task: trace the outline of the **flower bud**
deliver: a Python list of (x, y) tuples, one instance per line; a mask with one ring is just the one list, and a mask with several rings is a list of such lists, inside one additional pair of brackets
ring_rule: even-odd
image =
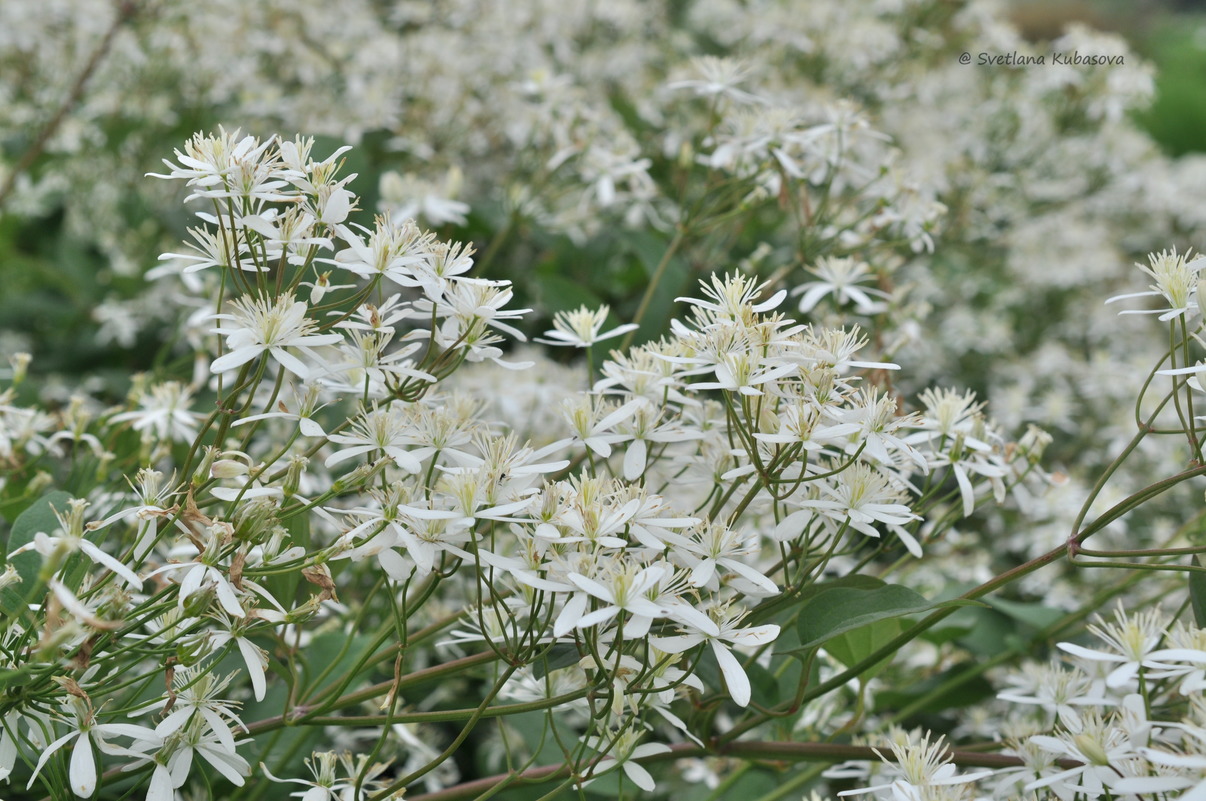
[(18, 385), (26, 378), (28, 367), (32, 360), (31, 354), (24, 352), (13, 353), (9, 358), (9, 363), (13, 370), (12, 381), (13, 386)]
[(330, 272), (325, 272), (318, 275), (311, 288), (309, 299), (312, 304), (316, 305), (320, 303), (327, 292), (330, 288)]
[(696, 154), (692, 144), (688, 139), (681, 143), (678, 149), (677, 162), (680, 169), (690, 169), (695, 163)]
[(1100, 741), (1096, 738), (1087, 733), (1076, 734), (1072, 739), (1077, 748), (1093, 765), (1108, 766), (1110, 762), (1109, 757)]
[(176, 658), (181, 666), (190, 667), (203, 659), (209, 651), (205, 638), (185, 638), (179, 642), (176, 648)]
[(184, 613), (186, 617), (197, 618), (203, 616), (213, 605), (216, 595), (216, 591), (214, 587), (210, 586), (193, 593), (184, 604)]
[(244, 463), (236, 460), (228, 459), (218, 459), (211, 463), (210, 472), (211, 477), (218, 479), (228, 479), (243, 475), (248, 472), (248, 466)]
[(310, 620), (320, 612), (322, 603), (322, 598), (318, 595), (310, 595), (304, 603), (286, 613), (284, 619), (287, 624), (302, 624)]
[(1044, 451), (1053, 440), (1052, 435), (1038, 426), (1030, 425), (1025, 434), (1017, 441), (1018, 449), (1027, 459), (1032, 464), (1037, 464), (1042, 458)]
[(45, 471), (39, 470), (30, 481), (26, 489), (26, 493), (31, 496), (36, 496), (42, 494), (54, 485), (55, 481), (52, 475)]
[(299, 454), (294, 454), (289, 460), (283, 485), (284, 498), (290, 498), (298, 492), (301, 479), (309, 463), (309, 459)]
[(197, 488), (210, 479), (212, 466), (219, 455), (219, 452), (217, 448), (210, 446), (204, 449), (200, 463), (193, 475), (192, 480), (192, 485)]
[(5, 567), (3, 574), (0, 574), (0, 590), (21, 583), (22, 579), (10, 561)]

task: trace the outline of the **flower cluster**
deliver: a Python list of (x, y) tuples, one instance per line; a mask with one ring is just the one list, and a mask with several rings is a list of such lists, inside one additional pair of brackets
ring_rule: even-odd
[[(525, 372), (507, 352), (522, 335), (507, 282), (473, 277), (473, 250), (383, 214), (369, 228), (350, 221), (358, 203), (341, 171), (343, 148), (319, 160), (312, 139), (263, 139), (221, 131), (192, 137), (160, 177), (183, 182), (201, 208), (187, 251), (165, 254), (155, 276), (187, 310), (184, 335), (196, 347), (192, 383), (146, 378), (125, 407), (42, 420), (28, 437), (6, 422), (7, 458), (22, 470), (44, 456), (86, 453), (105, 465), (132, 465), (129, 493), (101, 483), (87, 497), (38, 500), (13, 532), (4, 669), (24, 679), (0, 696), (6, 736), (5, 777), (29, 760), (28, 786), (55, 775), (50, 766), (70, 746), (69, 786), (87, 798), (113, 765), (144, 777), (150, 799), (170, 798), (203, 765), (236, 786), (274, 774), (254, 770), (255, 737), (282, 725), (339, 724), (343, 707), (383, 696), (386, 726), (375, 734), (374, 753), (406, 759), (404, 769), (358, 767), (357, 788), (402, 789), (423, 776), (451, 782), (445, 753), (424, 753), (400, 732), (416, 710), (404, 669), (457, 677), (464, 662), (490, 664), (483, 710), (495, 696), (551, 713), (553, 733), (579, 743), (566, 754), (583, 782), (616, 767), (643, 788), (654, 781), (635, 759), (665, 751), (664, 739), (699, 742), (713, 733), (682, 699), (749, 707), (756, 697), (749, 671), (762, 670), (783, 627), (780, 598), (884, 555), (920, 555), (949, 525), (944, 494), (961, 495), (961, 513), (1000, 498), (1033, 467), (1009, 448), (970, 394), (934, 389), (910, 415), (882, 377), (899, 366), (867, 356), (862, 332), (798, 324), (777, 311), (787, 297), (739, 273), (710, 278), (665, 338), (610, 355), (579, 391), (536, 394), (535, 420), (559, 420), (536, 446), (471, 394), (474, 370)], [(587, 346), (633, 328), (600, 332), (609, 310), (585, 308), (557, 319), (548, 343)], [(331, 743), (311, 725), (318, 787), (341, 787)], [(336, 636), (352, 663), (314, 661), (306, 646)], [(383, 659), (395, 663), (392, 678), (363, 687)], [(217, 411), (203, 415), (194, 398), (213, 396)], [(7, 406), (12, 421), (37, 419), (19, 406)], [(450, 636), (433, 650), (424, 639), (447, 628)], [(446, 648), (466, 655), (439, 669)]]

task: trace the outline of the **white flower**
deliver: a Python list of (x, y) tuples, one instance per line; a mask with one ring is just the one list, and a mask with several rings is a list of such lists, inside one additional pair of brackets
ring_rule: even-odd
[(593, 311), (584, 305), (573, 311), (563, 311), (556, 314), (554, 321), (554, 328), (545, 332), (547, 339), (535, 338), (537, 343), (559, 346), (571, 346), (579, 348), (591, 347), (594, 343), (621, 335), (639, 327), (635, 324), (627, 324), (619, 326), (605, 333), (599, 333), (609, 314), (609, 307), (604, 305)]
[(117, 723), (98, 724), (90, 704), (82, 699), (72, 696), (75, 719), (72, 731), (50, 743), (44, 750), (27, 785), (27, 790), (32, 787), (42, 769), (53, 754), (72, 740), (76, 740), (71, 757), (68, 775), (72, 791), (81, 798), (88, 798), (95, 792), (99, 775), (93, 751), (94, 747), (103, 754), (118, 755), (136, 755), (130, 750), (108, 743), (106, 737), (128, 737), (157, 746), (163, 742), (155, 732), (143, 726)]
[[(1154, 310), (1125, 310), (1120, 314), (1159, 314), (1162, 322), (1189, 315), (1193, 311), (1199, 309), (1199, 274), (1206, 266), (1206, 257), (1200, 256), (1190, 261), (1192, 251), (1179, 255), (1175, 249), (1149, 254), (1150, 267), (1139, 264), (1135, 264), (1155, 281), (1147, 291), (1120, 295), (1109, 298), (1107, 304), (1120, 300), (1139, 297), (1162, 296), (1168, 303), (1169, 308)], [(1178, 374), (1174, 371), (1161, 371), (1162, 374)]]
[[(1123, 728), (1103, 719), (1094, 712), (1083, 716), (1079, 726), (1071, 726), (1053, 736), (1037, 735), (1030, 737), (1030, 742), (1051, 753), (1075, 760), (1079, 765), (1031, 782), (1024, 787), (1027, 792), (1044, 787), (1050, 787), (1057, 792), (1085, 792), (1090, 797), (1097, 797), (1127, 774), (1125, 767), (1140, 756), (1133, 738)], [(1128, 699), (1137, 699), (1140, 708), (1143, 702), (1141, 696), (1133, 695)]]
[(970, 783), (992, 775), (992, 771), (986, 770), (970, 774), (958, 775), (942, 736), (931, 744), (928, 733), (917, 741), (911, 736), (904, 742), (891, 741), (891, 749), (895, 758), (895, 763), (889, 762), (889, 770), (900, 773), (901, 777), (887, 784), (839, 792), (839, 797), (872, 793), (890, 789), (893, 797), (899, 801), (920, 801), (931, 796), (924, 792), (930, 788)]
[[(218, 619), (222, 625), (221, 629), (213, 633), (209, 645), (216, 651), (231, 642), (235, 645), (245, 665), (252, 684), (253, 694), (257, 701), (263, 701), (266, 690), (265, 669), (268, 665), (268, 654), (247, 637), (247, 629), (254, 620), (239, 620), (223, 612), (219, 614)], [(214, 726), (214, 720), (209, 720), (215, 731), (219, 731), (218, 727)]]
[(762, 313), (777, 308), (787, 296), (787, 290), (780, 290), (767, 300), (757, 304), (752, 303), (768, 284), (756, 284), (752, 279), (737, 272), (721, 277), (715, 274), (711, 278), (711, 284), (704, 280), (700, 281), (702, 293), (712, 300), (708, 301), (689, 297), (677, 297), (676, 301), (684, 302), (712, 315), (717, 319), (740, 321), (751, 313)]
[(331, 442), (346, 446), (327, 457), (324, 465), (331, 467), (349, 459), (378, 451), (393, 460), (398, 467), (411, 473), (418, 473), (422, 468), (421, 461), (437, 449), (431, 448), (408, 449), (402, 446), (415, 444), (412, 428), (408, 419), (394, 404), (380, 408), (372, 408), (353, 421), (349, 434), (331, 434), (328, 438)]
[[(565, 605), (554, 625), (554, 636), (561, 637), (573, 629), (583, 629), (609, 621), (623, 611), (630, 613), (624, 633), (630, 637), (642, 637), (648, 630), (653, 619), (668, 616), (669, 610), (646, 597), (646, 593), (660, 582), (668, 569), (663, 566), (651, 566), (637, 571), (630, 565), (624, 565), (616, 569), (609, 569), (599, 574), (600, 582), (578, 573), (569, 573), (565, 578), (580, 590)], [(590, 612), (586, 611), (591, 597), (604, 602), (602, 606)]]
[[(160, 774), (160, 781), (151, 780), (162, 791), (166, 778), (170, 777), (171, 789), (178, 789), (187, 782), (195, 757), (199, 756), (225, 778), (236, 786), (243, 786), (245, 776), (250, 775), (250, 765), (236, 751), (235, 746), (242, 743), (228, 744), (225, 737), (212, 730), (205, 717), (193, 716), (184, 728), (176, 732), (165, 741), (162, 751), (153, 758), (156, 763), (155, 772)], [(162, 795), (163, 801), (171, 801), (171, 794)], [(143, 759), (151, 759), (148, 755), (143, 755)]]
[(680, 653), (707, 640), (710, 644), (723, 676), (730, 695), (734, 702), (743, 707), (750, 703), (752, 691), (748, 677), (737, 658), (725, 644), (745, 646), (760, 646), (773, 642), (778, 636), (781, 626), (772, 624), (743, 628), (737, 627), (747, 613), (739, 608), (728, 607), (713, 611), (713, 617), (717, 617), (719, 634), (700, 631), (672, 637), (652, 637), (650, 641), (656, 648), (671, 653)]
[(431, 225), (437, 227), (447, 223), (465, 225), (470, 207), (467, 203), (454, 199), (459, 192), (462, 181), (461, 171), (455, 166), (447, 171), (442, 185), (419, 177), (410, 173), (402, 175), (393, 170), (382, 173), (379, 179), (380, 204), (398, 219), (422, 218)]
[(222, 679), (216, 678), (214, 673), (197, 669), (191, 670), (183, 669), (177, 671), (173, 679), (175, 694), (168, 697), (161, 712), (165, 715), (155, 729), (155, 733), (164, 740), (184, 728), (196, 717), (201, 717), (216, 737), (233, 752), (236, 745), (230, 726), (232, 724), (246, 731), (245, 726), (233, 709), (237, 703), (216, 697), (227, 687), (234, 673)]
[[(193, 252), (185, 253), (164, 253), (159, 256), (159, 261), (180, 262), (190, 262), (181, 269), (185, 275), (215, 266), (224, 268), (236, 266), (245, 271), (255, 271), (259, 269), (255, 263), (249, 256), (250, 252), (245, 240), (240, 233), (231, 233), (227, 227), (222, 226), (217, 233), (205, 228), (189, 228), (188, 232), (194, 241), (183, 243)], [(157, 268), (154, 274), (148, 274), (148, 278), (158, 278), (165, 274), (162, 268)]]
[(676, 552), (692, 567), (690, 581), (693, 586), (699, 587), (716, 583), (714, 579), (722, 568), (753, 584), (768, 596), (778, 594), (779, 590), (775, 583), (754, 567), (743, 561), (757, 556), (761, 546), (756, 537), (747, 538), (722, 524), (714, 522), (707, 522), (697, 527), (689, 540)]
[(239, 130), (229, 133), (219, 127), (219, 134), (214, 136), (197, 133), (185, 144), (185, 153), (175, 151), (179, 166), (164, 159), (164, 164), (172, 170), (169, 175), (149, 173), (148, 176), (169, 179), (187, 179), (187, 185), (199, 188), (189, 199), (196, 197), (218, 198), (225, 197), (242, 197), (266, 200), (279, 200), (287, 198), (274, 191), (286, 186), (286, 182), (273, 177), (275, 154), (267, 151), (277, 142), (274, 136), (261, 143), (251, 135), (239, 139)]
[(229, 352), (213, 361), (209, 367), (215, 375), (242, 366), (266, 352), (285, 369), (304, 380), (309, 377), (310, 368), (287, 349), (296, 349), (316, 360), (320, 360), (311, 348), (338, 343), (343, 338), (338, 334), (314, 334), (318, 324), (306, 317), (307, 305), (287, 293), (270, 302), (263, 298), (242, 298), (232, 301), (233, 313), (215, 315), (213, 319), (220, 319), (229, 322), (212, 331), (226, 337)]
[(703, 56), (692, 59), (691, 65), (702, 77), (698, 79), (685, 79), (672, 82), (665, 87), (670, 90), (691, 90), (697, 97), (726, 97), (741, 103), (764, 103), (764, 99), (736, 87), (750, 74), (750, 67), (746, 62), (730, 57)]
[(829, 519), (831, 529), (841, 531), (847, 526), (869, 537), (877, 538), (881, 535), (875, 527), (876, 523), (882, 524), (897, 535), (914, 556), (921, 557), (920, 543), (902, 526), (920, 518), (902, 502), (906, 495), (886, 475), (870, 465), (859, 461), (827, 481), (816, 482), (820, 493), (828, 497), (791, 501), (804, 508), (789, 515), (780, 522), (771, 535), (776, 541), (783, 542), (794, 539), (815, 519), (817, 513)]
[(292, 793), (291, 796), (300, 798), (304, 801), (335, 801), (354, 786), (354, 782), (337, 782), (336, 766), (339, 758), (335, 752), (316, 752), (304, 761), (314, 777), (314, 781), (290, 778), (280, 778), (272, 774), (265, 765), (261, 764), (261, 769), (270, 780), (280, 783), (295, 783), (310, 788), (306, 790)]
[(1108, 646), (1105, 650), (1090, 649), (1072, 643), (1058, 642), (1059, 648), (1079, 658), (1094, 662), (1119, 663), (1106, 678), (1106, 686), (1115, 689), (1130, 685), (1136, 678), (1141, 668), (1160, 670), (1168, 668), (1155, 657), (1156, 649), (1165, 633), (1159, 610), (1151, 609), (1128, 617), (1120, 603), (1115, 615), (1115, 622), (1107, 623), (1098, 617), (1096, 625), (1089, 626), (1089, 630)]
[(190, 410), (191, 393), (187, 387), (175, 381), (167, 381), (153, 386), (139, 398), (140, 409), (117, 414), (110, 418), (112, 422), (133, 421), (132, 427), (137, 431), (151, 429), (159, 439), (191, 443), (197, 435), (197, 425), (203, 416)]
[(1009, 679), (1009, 688), (999, 693), (997, 698), (1013, 703), (1038, 705), (1047, 713), (1049, 721), (1058, 720), (1066, 725), (1080, 725), (1080, 714), (1076, 706), (1100, 706), (1112, 703), (1109, 699), (1093, 693), (1093, 680), (1079, 670), (1070, 670), (1059, 666), (1041, 665), (1027, 665)]
[(65, 554), (81, 552), (94, 562), (110, 570), (122, 578), (127, 584), (136, 589), (142, 589), (142, 581), (131, 569), (118, 560), (106, 553), (84, 536), (83, 514), (88, 502), (75, 498), (69, 504), (69, 511), (64, 515), (55, 508), (54, 512), (60, 524), (61, 529), (59, 533), (53, 536), (40, 532), (35, 533), (34, 540), (8, 554), (8, 559), (30, 550), (35, 550), (46, 560), (57, 554)]
[(346, 226), (339, 226), (336, 231), (348, 247), (337, 254), (331, 264), (350, 271), (363, 278), (370, 279), (380, 276), (402, 286), (419, 287), (416, 268), (430, 258), (434, 237), (418, 228), (411, 219), (399, 224), (394, 224), (389, 215), (376, 217), (374, 229), (370, 230), (362, 226), (352, 224), (367, 236), (362, 238)]
[(884, 303), (873, 300), (872, 296), (884, 299), (891, 297), (888, 293), (875, 288), (857, 286), (861, 282), (876, 277), (866, 263), (852, 258), (822, 257), (817, 258), (816, 266), (807, 269), (821, 280), (805, 283), (791, 291), (793, 295), (800, 294), (799, 311), (804, 313), (810, 312), (825, 296), (831, 295), (837, 304), (842, 305), (853, 300), (857, 312), (864, 314), (875, 314), (886, 308)]
[(307, 385), (303, 391), (293, 388), (298, 412), (294, 412), (282, 401), (277, 402), (277, 411), (264, 413), (238, 418), (231, 427), (236, 428), (242, 425), (265, 419), (277, 418), (296, 421), (301, 434), (307, 437), (324, 437), (325, 433), (320, 424), (313, 419), (314, 415), (327, 404), (318, 404), (320, 388), (315, 385)]
[(160, 574), (185, 571), (178, 590), (178, 607), (183, 608), (190, 597), (207, 588), (213, 588), (220, 606), (229, 614), (241, 618), (246, 615), (239, 601), (239, 591), (219, 565), (225, 540), (231, 535), (227, 524), (219, 522), (209, 526), (206, 532), (207, 541), (204, 550), (192, 561), (181, 563), (170, 563), (151, 572), (147, 578)]
[[(644, 731), (629, 730), (620, 735), (611, 747), (612, 753), (602, 757), (591, 772), (589, 776), (594, 777), (620, 766), (625, 776), (645, 792), (653, 792), (656, 788), (655, 781), (646, 769), (634, 761), (642, 758), (668, 752), (671, 750), (666, 744), (657, 743), (635, 744), (644, 735)], [(588, 741), (587, 745), (598, 752), (607, 748), (609, 737), (599, 736)]]
[(595, 453), (604, 458), (610, 457), (612, 450), (611, 445), (631, 439), (631, 435), (615, 433), (614, 429), (622, 422), (636, 414), (645, 401), (640, 398), (631, 400), (617, 408), (599, 397), (584, 394), (565, 399), (562, 404), (562, 413), (576, 435), (574, 439), (561, 441), (557, 445), (566, 445), (575, 440), (580, 441)]

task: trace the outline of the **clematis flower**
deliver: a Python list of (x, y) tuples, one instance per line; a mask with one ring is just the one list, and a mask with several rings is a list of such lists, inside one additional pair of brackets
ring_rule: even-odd
[(163, 742), (153, 730), (134, 724), (112, 723), (101, 724), (96, 722), (95, 714), (89, 703), (73, 695), (72, 701), (75, 718), (71, 731), (49, 744), (44, 750), (27, 785), (27, 789), (31, 788), (45, 765), (53, 754), (74, 740), (68, 775), (72, 791), (81, 798), (91, 797), (96, 790), (99, 774), (93, 749), (112, 755), (136, 755), (128, 749), (109, 743), (108, 739), (114, 737), (128, 737), (157, 746)]
[(108, 569), (123, 579), (127, 584), (135, 589), (142, 589), (142, 581), (132, 570), (120, 561), (106, 553), (84, 536), (83, 513), (88, 504), (85, 500), (75, 499), (70, 502), (67, 514), (54, 510), (62, 530), (56, 535), (49, 535), (44, 532), (36, 532), (33, 540), (8, 554), (8, 559), (30, 550), (36, 550), (45, 560), (58, 553), (62, 554), (80, 552), (99, 565)]
[(294, 299), (292, 295), (284, 294), (271, 302), (264, 298), (242, 298), (232, 301), (233, 313), (213, 316), (227, 322), (212, 331), (226, 337), (229, 352), (213, 361), (210, 366), (211, 372), (218, 374), (240, 367), (266, 352), (285, 369), (304, 380), (310, 376), (310, 368), (287, 349), (295, 349), (319, 362), (319, 358), (312, 348), (341, 342), (340, 334), (316, 334), (317, 324), (306, 317), (307, 304)]
[(1096, 625), (1089, 626), (1089, 630), (1107, 645), (1105, 649), (1091, 649), (1076, 644), (1064, 642), (1058, 643), (1059, 648), (1081, 659), (1117, 665), (1106, 678), (1106, 686), (1115, 689), (1130, 685), (1136, 678), (1143, 667), (1163, 671), (1169, 667), (1158, 659), (1156, 650), (1164, 634), (1163, 628), (1158, 610), (1148, 610), (1129, 617), (1119, 605), (1114, 622), (1107, 623), (1099, 617)]
[(749, 679), (737, 658), (726, 645), (759, 646), (772, 642), (779, 636), (780, 626), (776, 624), (768, 624), (740, 629), (739, 624), (746, 615), (745, 611), (733, 606), (712, 611), (720, 630), (718, 634), (698, 632), (668, 637), (651, 637), (650, 642), (657, 648), (668, 653), (680, 653), (708, 640), (720, 668), (730, 695), (734, 702), (743, 707), (748, 706), (753, 695)]
[(591, 347), (594, 343), (615, 337), (636, 329), (637, 325), (632, 323), (621, 325), (605, 333), (600, 333), (609, 313), (609, 306), (604, 305), (593, 311), (584, 305), (573, 311), (558, 312), (554, 319), (554, 328), (545, 332), (546, 339), (537, 338), (533, 341), (548, 345), (584, 348)]
[(131, 421), (133, 429), (137, 431), (152, 430), (159, 439), (191, 443), (196, 437), (198, 424), (204, 415), (190, 410), (191, 393), (185, 385), (173, 380), (154, 385), (139, 398), (139, 409), (117, 414), (110, 418), (111, 422)]
[(991, 769), (969, 774), (958, 775), (942, 736), (931, 744), (928, 733), (917, 742), (911, 736), (905, 743), (891, 742), (891, 749), (895, 759), (892, 768), (902, 775), (891, 783), (838, 792), (839, 798), (891, 790), (892, 798), (901, 801), (934, 797), (929, 793), (936, 787), (967, 784), (992, 775)]
[(588, 741), (587, 745), (597, 751), (611, 750), (595, 764), (591, 774), (592, 778), (619, 767), (628, 779), (645, 792), (653, 792), (656, 788), (656, 784), (651, 774), (635, 760), (669, 752), (669, 746), (659, 743), (636, 744), (640, 737), (644, 735), (644, 731), (628, 731), (621, 735), (609, 749), (605, 738), (600, 737)]
[(851, 258), (819, 257), (815, 267), (806, 268), (821, 280), (804, 283), (792, 291), (792, 295), (800, 294), (799, 310), (803, 313), (809, 313), (825, 296), (832, 296), (839, 306), (852, 301), (857, 312), (863, 314), (876, 314), (887, 306), (882, 302), (871, 299), (875, 297), (885, 299), (891, 297), (888, 293), (872, 287), (858, 286), (862, 282), (876, 277), (867, 263)]
[[(566, 578), (580, 591), (567, 602), (554, 626), (554, 636), (560, 637), (575, 629), (587, 628), (609, 621), (623, 611), (629, 612), (626, 633), (631, 637), (641, 637), (647, 632), (653, 619), (669, 615), (669, 610), (646, 597), (646, 593), (660, 582), (667, 569), (662, 566), (651, 566), (637, 572), (630, 565), (598, 576), (600, 582), (578, 573), (569, 573)], [(591, 597), (604, 602), (600, 607), (590, 612), (586, 611)]]

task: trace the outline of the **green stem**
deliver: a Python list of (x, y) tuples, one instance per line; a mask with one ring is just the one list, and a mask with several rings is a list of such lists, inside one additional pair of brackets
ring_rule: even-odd
[[(662, 278), (672, 258), (681, 246), (685, 238), (685, 227), (680, 223), (675, 230), (675, 234), (652, 274), (632, 321), (639, 326), (648, 310), (654, 293)], [(631, 345), (634, 338), (639, 329), (633, 329), (627, 333), (621, 341), (618, 349), (623, 352)]]

